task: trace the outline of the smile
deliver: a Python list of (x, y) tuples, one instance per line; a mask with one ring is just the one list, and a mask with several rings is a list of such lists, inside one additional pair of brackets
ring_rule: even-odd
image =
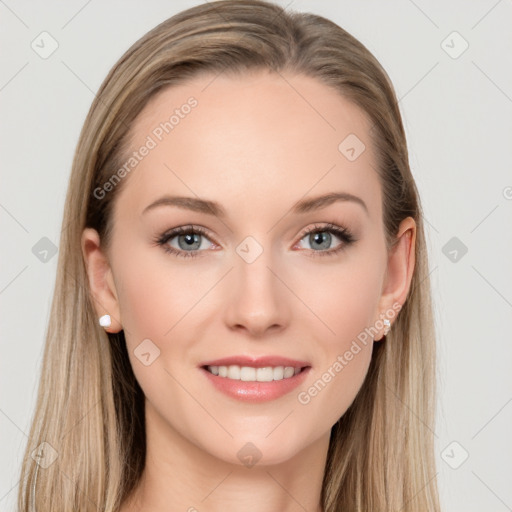
[(255, 403), (275, 400), (289, 394), (304, 382), (311, 370), (311, 366), (301, 367), (286, 367), (282, 366), (270, 367), (256, 367), (232, 365), (224, 366), (207, 365), (199, 368), (213, 388), (235, 400)]
[(206, 369), (212, 374), (220, 377), (224, 377), (229, 379), (250, 382), (268, 382), (291, 378), (301, 372), (303, 368), (299, 367), (283, 366), (254, 367), (248, 366), (231, 365), (227, 366), (207, 366)]

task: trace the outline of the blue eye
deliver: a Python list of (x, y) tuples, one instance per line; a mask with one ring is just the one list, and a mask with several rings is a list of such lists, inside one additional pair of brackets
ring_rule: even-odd
[(336, 255), (356, 240), (350, 231), (346, 228), (341, 228), (333, 224), (329, 224), (317, 225), (313, 228), (308, 229), (302, 236), (301, 240), (307, 237), (311, 248), (318, 244), (322, 246), (321, 249), (325, 249), (332, 241), (332, 236), (333, 234), (343, 242), (336, 247), (331, 249), (318, 251), (312, 249), (312, 256), (327, 256)]
[[(159, 237), (156, 241), (157, 244), (162, 246), (165, 251), (180, 257), (196, 257), (200, 251), (195, 250), (201, 247), (201, 242), (200, 237), (206, 237), (206, 231), (200, 227), (194, 226), (184, 226), (175, 228)], [(177, 237), (179, 249), (177, 249), (169, 245), (167, 242)], [(187, 249), (183, 250), (184, 246)], [(187, 250), (189, 248), (194, 250)]]
[[(201, 255), (202, 238), (209, 240), (207, 231), (199, 226), (188, 225), (175, 228), (156, 238), (155, 243), (161, 246), (168, 253), (181, 257), (196, 257)], [(309, 249), (312, 256), (326, 256), (338, 254), (356, 240), (350, 231), (346, 228), (342, 228), (330, 223), (315, 226), (302, 233), (301, 240), (308, 236), (309, 246), (321, 245), (320, 249), (324, 249), (332, 243), (332, 234), (343, 242), (333, 249), (321, 250)], [(167, 243), (175, 238), (177, 238), (178, 248), (172, 246)], [(211, 243), (202, 248), (211, 247)]]

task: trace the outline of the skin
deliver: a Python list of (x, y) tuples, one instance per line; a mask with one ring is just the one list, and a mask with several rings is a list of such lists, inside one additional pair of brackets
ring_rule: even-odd
[[(109, 333), (124, 329), (132, 367), (146, 397), (147, 457), (142, 482), (122, 511), (226, 510), (249, 510), (253, 512), (320, 510), (320, 493), (331, 428), (346, 411), (364, 381), (371, 358), (373, 339), (307, 404), (300, 404), (296, 396), (316, 382), (366, 327), (374, 326), (381, 314), (406, 301), (414, 266), (415, 222), (409, 217), (401, 223), (396, 247), (387, 254), (382, 221), (381, 190), (369, 136), (371, 123), (360, 109), (314, 78), (257, 72), (238, 78), (203, 76), (164, 91), (150, 101), (133, 125), (132, 149), (140, 148), (152, 130), (193, 94), (199, 104), (131, 171), (115, 205), (113, 242), (108, 254), (101, 250), (97, 232), (87, 227), (82, 235), (82, 247), (97, 315), (108, 314), (113, 318)], [(218, 392), (197, 369), (203, 361), (236, 354), (276, 354), (308, 361), (312, 367), (303, 386), (276, 400), (250, 405)], [(170, 229), (190, 224), (203, 226), (208, 232), (199, 249), (190, 249), (176, 236), (166, 243), (177, 249), (200, 252), (199, 257), (184, 258), (169, 254), (152, 240)], [(226, 219), (165, 205), (141, 215), (145, 207), (166, 193), (218, 201), (227, 211)], [(339, 201), (314, 211), (293, 215), (290, 210), (297, 200), (342, 190), (362, 198), (369, 212), (353, 201)], [(302, 232), (328, 222), (350, 229), (357, 240), (335, 255), (317, 254), (346, 243), (334, 234), (323, 244)], [(354, 161), (349, 161), (338, 149), (338, 144), (352, 132), (366, 144), (366, 150)], [(264, 250), (250, 265), (235, 250), (247, 235), (255, 238)], [(160, 355), (147, 367), (133, 354), (137, 346), (147, 337), (160, 349)], [(261, 453), (261, 458), (252, 468), (242, 464), (236, 453), (250, 440)], [(374, 337), (381, 340), (383, 328)]]

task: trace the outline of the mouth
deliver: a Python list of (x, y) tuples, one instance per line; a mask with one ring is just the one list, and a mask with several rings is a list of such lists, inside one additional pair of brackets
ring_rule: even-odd
[(198, 368), (206, 379), (205, 384), (224, 395), (234, 400), (249, 403), (259, 403), (273, 401), (290, 394), (299, 386), (305, 382), (312, 367), (308, 366), (275, 366), (257, 367), (233, 365), (204, 365)]
[(278, 380), (289, 379), (311, 367), (309, 366), (265, 366), (261, 367), (249, 366), (240, 366), (235, 364), (233, 365), (205, 365), (200, 367), (213, 375), (233, 380), (238, 380), (246, 382), (270, 382)]
[(213, 375), (232, 380), (247, 382), (269, 382), (290, 379), (307, 370), (311, 366), (267, 366), (261, 367), (233, 365), (203, 365), (201, 368)]

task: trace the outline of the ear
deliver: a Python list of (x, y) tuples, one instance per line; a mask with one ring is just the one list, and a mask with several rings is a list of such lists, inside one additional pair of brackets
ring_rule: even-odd
[(111, 319), (111, 325), (105, 328), (106, 331), (114, 333), (119, 332), (122, 328), (118, 298), (111, 268), (107, 257), (103, 252), (100, 245), (100, 238), (96, 230), (91, 228), (85, 228), (82, 234), (81, 241), (82, 251), (87, 271), (91, 294), (91, 298), (93, 302), (98, 318), (106, 314), (110, 315)]
[[(405, 303), (410, 287), (415, 264), (415, 255), (416, 223), (412, 217), (408, 217), (401, 222), (397, 235), (397, 242), (390, 250), (381, 298), (379, 302), (379, 310), (382, 314), (389, 310), (396, 310), (397, 304), (401, 306)], [(382, 329), (382, 336), (374, 341), (381, 340), (384, 332)], [(394, 321), (390, 318), (391, 325)]]

